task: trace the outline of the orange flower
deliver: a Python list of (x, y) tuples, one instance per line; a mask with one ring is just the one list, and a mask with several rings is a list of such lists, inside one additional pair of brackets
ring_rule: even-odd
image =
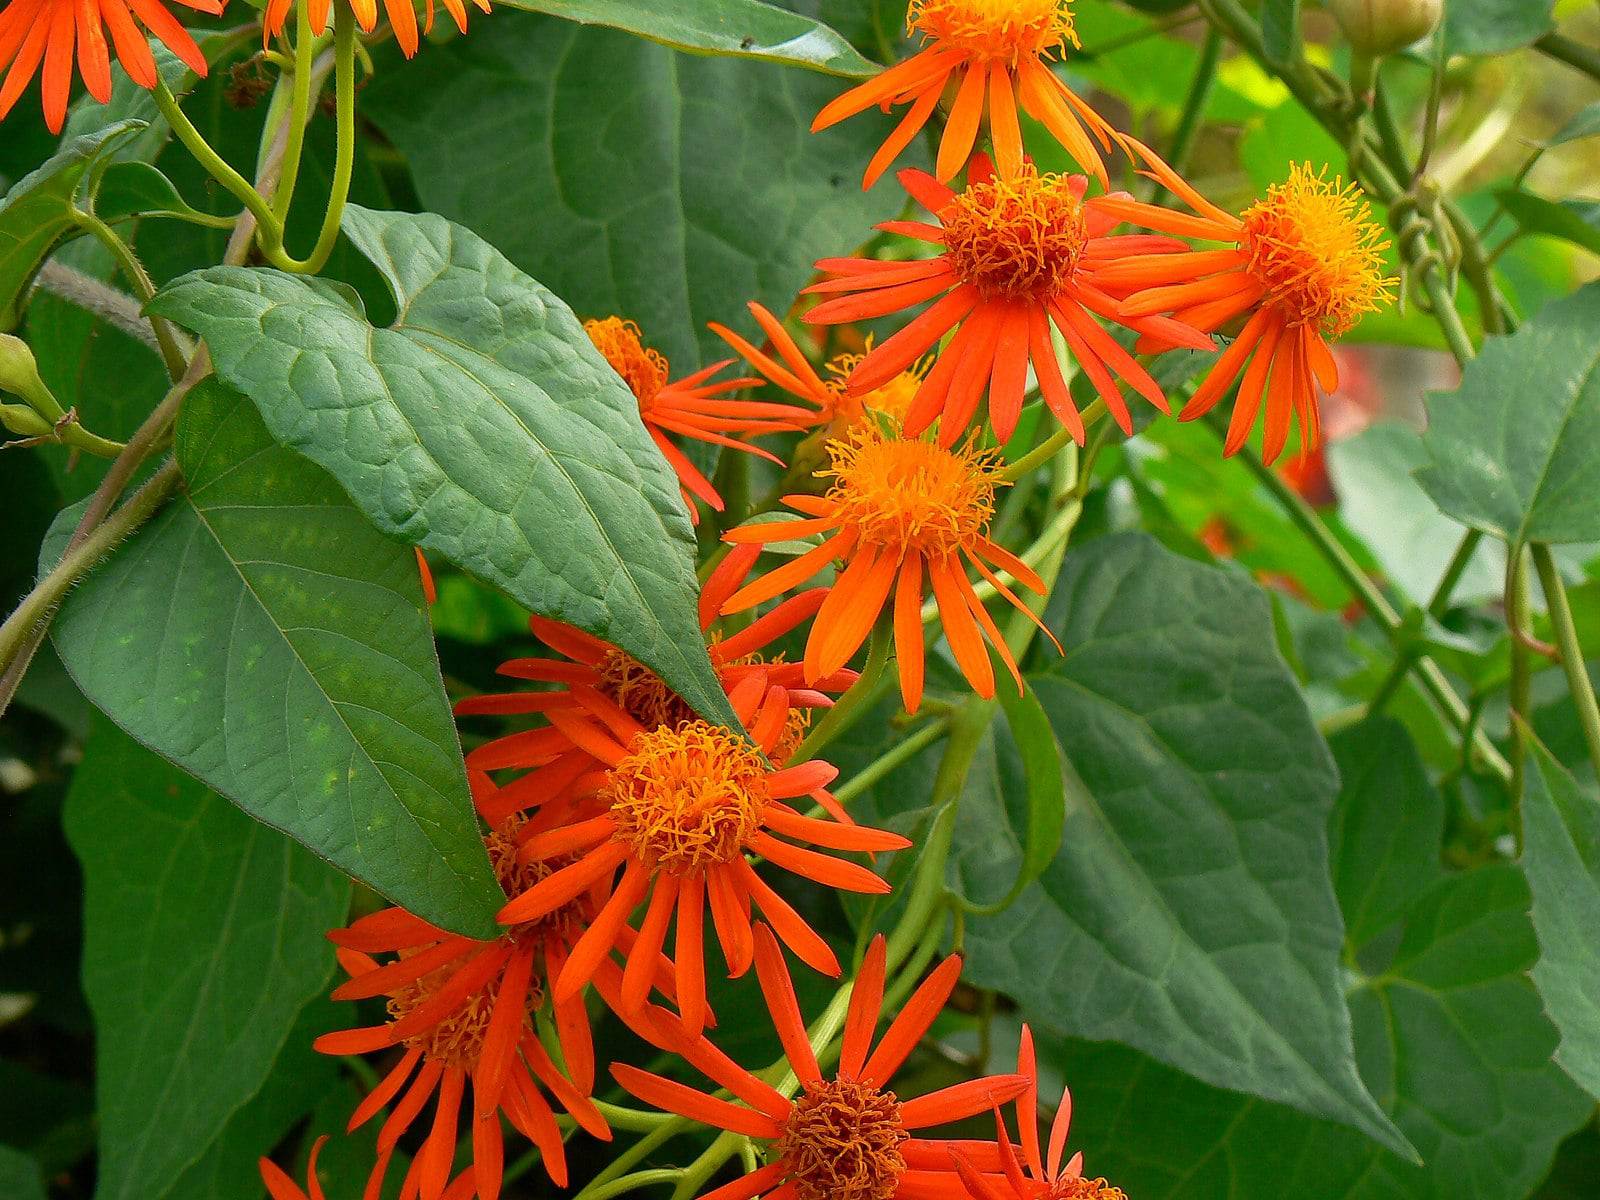
[(734, 1104), (623, 1063), (611, 1066), (616, 1080), (641, 1101), (705, 1124), (769, 1142), (768, 1163), (743, 1178), (705, 1194), (702, 1200), (749, 1200), (763, 1193), (782, 1200), (927, 1200), (962, 1195), (944, 1144), (913, 1137), (920, 1130), (976, 1115), (1017, 1095), (1027, 1083), (1020, 1075), (978, 1078), (904, 1101), (887, 1085), (942, 1009), (960, 974), (961, 958), (949, 957), (921, 984), (894, 1019), (875, 1050), (871, 1045), (883, 998), (886, 953), (883, 935), (874, 937), (851, 994), (839, 1067), (833, 1078), (825, 1079), (809, 1041), (792, 984), (773, 934), (759, 923), (755, 931), (755, 959), (762, 992), (787, 1059), (803, 1091), (794, 1101), (732, 1061), (705, 1040), (672, 1046), (700, 1071), (744, 1103)]
[(957, 194), (918, 170), (900, 172), (904, 187), (939, 220), (939, 224), (892, 221), (878, 227), (944, 247), (936, 257), (907, 263), (851, 258), (821, 260), (817, 267), (835, 276), (806, 289), (815, 293), (843, 293), (806, 313), (806, 322), (829, 324), (881, 317), (938, 297), (931, 306), (865, 356), (849, 378), (848, 392), (858, 395), (884, 386), (955, 328), (955, 334), (919, 388), (904, 427), (918, 434), (938, 420), (941, 444), (952, 446), (969, 425), (986, 390), (995, 437), (1009, 439), (1020, 415), (1031, 363), (1046, 405), (1082, 442), (1083, 424), (1060, 371), (1049, 332), (1052, 321), (1122, 429), (1131, 432), (1131, 418), (1114, 376), (1119, 376), (1164, 412), (1168, 405), (1159, 384), (1094, 320), (1094, 314), (1179, 345), (1211, 349), (1211, 340), (1166, 317), (1127, 318), (1123, 305), (1100, 281), (1106, 266), (1127, 254), (1161, 254), (1188, 248), (1173, 239), (1143, 235), (1107, 237), (1119, 219), (1107, 208), (1108, 196), (1085, 200), (1086, 179), (1039, 173), (1029, 163), (1012, 179), (995, 178), (985, 158), (977, 156), (965, 192)]
[(1063, 1166), (1061, 1161), (1071, 1124), (1072, 1102), (1070, 1090), (1064, 1090), (1050, 1133), (1047, 1159), (1042, 1156), (1038, 1132), (1038, 1069), (1031, 1030), (1024, 1024), (1016, 1072), (1028, 1081), (1015, 1103), (1025, 1162), (1018, 1161), (1002, 1117), (996, 1112), (998, 1143), (965, 1143), (951, 1148), (952, 1158), (972, 1200), (1126, 1200), (1125, 1193), (1102, 1178), (1084, 1177), (1082, 1153), (1077, 1153)]
[[(570, 626), (536, 616), (529, 620), (531, 632), (560, 657), (515, 658), (500, 665), (500, 675), (557, 686), (551, 689), (475, 696), (457, 702), (456, 715), (514, 715), (562, 711), (580, 719), (609, 711), (593, 707), (594, 696), (616, 705), (644, 728), (678, 727), (698, 719), (689, 705), (651, 671), (617, 647)], [(766, 659), (764, 651), (775, 641), (815, 615), (827, 596), (819, 587), (792, 597), (732, 636), (712, 638), (708, 651), (723, 687), (739, 712), (748, 714), (756, 740), (771, 747), (771, 760), (783, 765), (807, 732), (811, 710), (832, 705), (831, 693), (841, 692), (855, 682), (856, 672), (841, 670), (807, 685), (801, 664)], [(475, 748), (466, 758), (470, 768), (483, 771), (522, 769), (529, 773), (504, 785), (484, 806), (485, 818), (492, 824), (533, 803), (549, 809), (552, 799), (570, 796), (577, 781), (598, 766), (557, 724), (507, 734)], [(699, 604), (702, 629), (710, 630), (724, 601), (743, 583), (760, 554), (759, 546), (735, 547), (705, 582)]]
[[(1209, 333), (1250, 313), (1240, 332), (1179, 415), (1186, 420), (1202, 416), (1217, 404), (1243, 372), (1224, 451), (1231, 456), (1244, 444), (1265, 402), (1264, 460), (1271, 464), (1282, 452), (1295, 416), (1300, 420), (1303, 448), (1315, 447), (1321, 437), (1317, 386), (1326, 394), (1338, 389), (1338, 368), (1327, 344), (1391, 298), (1392, 281), (1383, 272), (1381, 231), (1354, 186), (1327, 180), (1307, 164), (1293, 166), (1289, 179), (1268, 189), (1267, 195), (1236, 218), (1208, 201), (1148, 148), (1137, 146), (1155, 177), (1192, 207), (1197, 215), (1179, 214), (1124, 198), (1107, 199), (1103, 206), (1123, 219), (1153, 230), (1231, 244), (1232, 248), (1159, 256), (1134, 256), (1108, 266), (1105, 275), (1114, 285), (1140, 290), (1122, 309), (1133, 318), (1168, 312), (1185, 324)], [(1158, 334), (1145, 343), (1154, 350), (1166, 346)]]
[(923, 690), (924, 663), (921, 609), (926, 585), (931, 585), (946, 637), (964, 675), (982, 697), (994, 695), (994, 673), (983, 641), (996, 647), (1021, 689), (1020, 674), (1002, 636), (967, 578), (968, 562), (1017, 609), (1032, 614), (990, 568), (992, 563), (1041, 595), (1045, 585), (1025, 563), (986, 536), (999, 479), (995, 453), (968, 445), (949, 450), (928, 441), (892, 436), (869, 424), (827, 444), (832, 466), (817, 474), (835, 480), (825, 496), (789, 495), (783, 501), (807, 519), (742, 526), (725, 534), (726, 541), (751, 546), (822, 533), (824, 542), (731, 595), (722, 610), (734, 613), (771, 599), (837, 561), (849, 563), (833, 582), (811, 628), (804, 658), (805, 679), (822, 679), (841, 668), (861, 645), (893, 592), (893, 625), (902, 696), (908, 713), (919, 708)]
[[(109, 102), (112, 86), (106, 29), (119, 61), (137, 86), (155, 89), (159, 75), (144, 31), (155, 37), (201, 77), (207, 74), (207, 62), (194, 40), (160, 0), (12, 0), (0, 13), (0, 68), (10, 67), (0, 88), (0, 120), (8, 114), (37, 71), (42, 70), (42, 99), (45, 121), (52, 132), (61, 132), (72, 84), (74, 51), (86, 90), (100, 103)], [(175, 0), (188, 8), (211, 15), (220, 15), (225, 0)]]
[[(412, 0), (383, 0), (383, 5), (398, 44), (407, 58), (414, 56), (419, 46), (419, 29)], [(266, 43), (281, 33), (295, 0), (268, 0), (263, 16), (263, 38)], [(361, 30), (369, 34), (375, 29), (378, 17), (377, 0), (347, 0)], [(332, 0), (304, 0), (309, 6), (309, 18), (312, 31), (319, 36), (327, 31)], [(441, 0), (461, 34), (467, 32), (468, 14), (461, 0)], [(423, 32), (431, 32), (434, 20), (434, 0), (427, 0)], [(477, 8), (485, 14), (491, 11), (489, 0), (472, 0)]]
[[(376, 1195), (395, 1146), (432, 1096), (438, 1095), (433, 1126), (410, 1169), (403, 1192), (436, 1200), (445, 1190), (455, 1151), (461, 1101), (470, 1081), (473, 1158), (470, 1187), (461, 1195), (495, 1196), (499, 1190), (503, 1157), (500, 1113), (539, 1148), (552, 1180), (565, 1187), (566, 1167), (562, 1138), (544, 1091), (548, 1091), (585, 1130), (607, 1140), (611, 1132), (590, 1099), (595, 1067), (588, 1016), (581, 1000), (551, 998), (566, 1074), (557, 1067), (534, 1031), (531, 1016), (546, 1003), (545, 981), (557, 974), (607, 895), (598, 883), (488, 942), (449, 934), (399, 908), (382, 909), (330, 934), (350, 979), (332, 993), (339, 1000), (387, 996), (390, 1019), (383, 1025), (326, 1034), (316, 1040), (316, 1049), (329, 1054), (364, 1054), (404, 1045), (404, 1055), (350, 1117), (350, 1130), (367, 1122), (411, 1084), (382, 1127), (369, 1188)], [(509, 898), (522, 895), (553, 874), (555, 864), (519, 862), (516, 851), (523, 820), (513, 816), (486, 839), (491, 861)], [(474, 796), (482, 813), (494, 791), (485, 776), (473, 773)], [(657, 956), (649, 962), (663, 988), (671, 986), (668, 964)], [(621, 979), (613, 972), (601, 991), (615, 1000)], [(376, 954), (397, 956), (380, 966)]]
[(643, 345), (637, 324), (614, 317), (586, 322), (584, 328), (603, 356), (634, 393), (646, 429), (679, 478), (684, 499), (693, 520), (698, 520), (695, 496), (719, 512), (725, 504), (708, 479), (668, 437), (669, 433), (753, 454), (782, 465), (777, 456), (728, 436), (735, 433), (764, 433), (800, 430), (807, 423), (806, 413), (787, 405), (718, 399), (719, 394), (759, 385), (760, 379), (738, 378), (709, 383), (710, 378), (735, 360), (723, 360), (677, 381), (670, 381), (668, 359)]
[(866, 355), (848, 352), (836, 356), (825, 365), (830, 378), (823, 380), (776, 316), (753, 300), (747, 306), (771, 342), (782, 363), (726, 327), (714, 322), (708, 326), (732, 346), (747, 362), (770, 382), (818, 409), (816, 422), (827, 425), (831, 436), (840, 436), (875, 413), (903, 423), (932, 362), (931, 356), (914, 363), (879, 387), (861, 394), (850, 394), (845, 383)]
[[(890, 885), (867, 869), (794, 843), (807, 843), (833, 850), (868, 852), (903, 849), (911, 843), (898, 835), (855, 825), (825, 788), (838, 771), (820, 760), (772, 771), (762, 756), (773, 756), (784, 732), (783, 697), (759, 684), (736, 689), (730, 698), (736, 713), (758, 738), (755, 743), (699, 719), (649, 729), (593, 689), (573, 688), (583, 710), (552, 709), (547, 713), (554, 725), (601, 768), (575, 780), (568, 795), (538, 802), (558, 804), (559, 818), (524, 831), (517, 858), (524, 863), (577, 857), (501, 909), (502, 923), (537, 921), (586, 890), (622, 876), (555, 978), (554, 994), (558, 1005), (579, 994), (615, 949), (629, 950), (628, 916), (643, 902), (648, 907), (624, 969), (620, 1002), (625, 1015), (640, 1012), (653, 985), (668, 993), (652, 972), (675, 916), (674, 984), (684, 1027), (696, 1035), (706, 1022), (703, 949), (704, 912), (707, 905), (732, 976), (741, 975), (751, 963), (751, 903), (758, 907), (798, 957), (824, 974), (838, 975), (838, 962), (825, 941), (754, 871), (745, 854), (756, 854), (780, 868), (838, 889), (884, 895)], [(826, 808), (834, 820), (813, 819), (782, 802), (806, 795)]]
[(949, 181), (968, 160), (987, 106), (991, 135), (1002, 175), (1011, 178), (1022, 171), (1024, 158), (1018, 108), (1045, 125), (1084, 169), (1107, 187), (1106, 167), (1085, 126), (1108, 152), (1121, 136), (1056, 76), (1047, 63), (1079, 43), (1073, 25), (1072, 0), (911, 0), (906, 17), (907, 34), (920, 34), (926, 44), (918, 53), (836, 98), (821, 110), (811, 126), (815, 132), (872, 107), (911, 104), (910, 110), (868, 164), (862, 185), (869, 188), (924, 126), (950, 85), (956, 88), (935, 164), (938, 180)]

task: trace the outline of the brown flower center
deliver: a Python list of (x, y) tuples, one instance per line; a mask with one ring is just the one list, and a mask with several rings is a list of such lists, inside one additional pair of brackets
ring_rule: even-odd
[(907, 1164), (900, 1149), (908, 1137), (895, 1095), (863, 1083), (834, 1080), (798, 1097), (775, 1145), (778, 1157), (788, 1163), (799, 1200), (892, 1200)]

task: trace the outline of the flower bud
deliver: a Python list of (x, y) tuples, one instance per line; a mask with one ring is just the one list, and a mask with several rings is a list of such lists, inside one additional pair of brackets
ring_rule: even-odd
[(20, 339), (10, 335), (0, 334), (0, 392), (8, 392), (19, 396), (43, 416), (52, 420), (62, 415), (62, 409), (39, 375), (34, 357), (28, 345)]
[(1387, 55), (1410, 45), (1432, 32), (1439, 24), (1443, 9), (1443, 0), (1328, 0), (1328, 4), (1348, 41), (1357, 52), (1373, 56)]

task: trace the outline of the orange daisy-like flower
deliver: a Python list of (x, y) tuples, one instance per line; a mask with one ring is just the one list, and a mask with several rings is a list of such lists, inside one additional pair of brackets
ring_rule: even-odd
[[(644, 728), (678, 727), (698, 719), (691, 706), (654, 673), (619, 648), (571, 626), (534, 615), (529, 622), (532, 632), (559, 657), (518, 657), (501, 664), (499, 674), (555, 687), (544, 690), (489, 694), (464, 699), (455, 706), (457, 716), (544, 714), (560, 711), (577, 720), (604, 719), (614, 704)], [(841, 670), (807, 685), (801, 664), (767, 659), (769, 646), (815, 615), (827, 596), (821, 587), (792, 597), (732, 636), (711, 638), (708, 652), (723, 688), (775, 763), (785, 764), (804, 738), (812, 710), (832, 706), (831, 693), (842, 692), (858, 678), (852, 670)], [(559, 723), (502, 736), (474, 749), (467, 757), (468, 766), (478, 771), (526, 770), (483, 802), (485, 818), (493, 824), (532, 804), (549, 808), (553, 798), (571, 796), (575, 783), (598, 768), (595, 760), (571, 739)], [(703, 588), (699, 606), (702, 629), (710, 630), (727, 598), (742, 584), (760, 555), (760, 546), (736, 547), (711, 574)]]
[[(363, 1054), (404, 1046), (404, 1054), (350, 1118), (349, 1129), (358, 1128), (406, 1090), (378, 1133), (378, 1157), (368, 1186), (375, 1195), (396, 1144), (431, 1098), (437, 1096), (434, 1123), (408, 1174), (404, 1193), (435, 1200), (444, 1192), (454, 1158), (461, 1103), (470, 1082), (473, 1164), (470, 1194), (491, 1198), (499, 1193), (503, 1158), (500, 1114), (539, 1147), (551, 1179), (565, 1187), (566, 1167), (562, 1138), (545, 1091), (588, 1132), (609, 1140), (610, 1129), (589, 1098), (594, 1076), (592, 1037), (582, 1000), (551, 1000), (567, 1075), (558, 1068), (534, 1031), (532, 1015), (546, 1003), (545, 981), (558, 973), (607, 896), (597, 883), (568, 897), (565, 901), (487, 941), (449, 934), (398, 907), (378, 911), (330, 934), (350, 979), (333, 992), (335, 1000), (387, 996), (390, 1020), (380, 1026), (329, 1033), (317, 1039), (315, 1048), (328, 1054)], [(557, 864), (520, 862), (516, 854), (522, 819), (514, 816), (486, 839), (492, 864), (509, 897), (524, 894), (552, 875)], [(478, 774), (473, 781), (481, 813), (493, 788)], [(663, 988), (671, 985), (666, 962), (658, 957), (649, 962)], [(615, 1000), (621, 980), (614, 972), (601, 991)], [(376, 954), (396, 956), (380, 966)]]
[(1038, 1131), (1038, 1068), (1031, 1030), (1024, 1024), (1016, 1072), (1028, 1082), (1015, 1101), (1024, 1159), (1017, 1158), (1002, 1116), (996, 1111), (997, 1143), (963, 1143), (951, 1148), (952, 1158), (972, 1200), (1126, 1200), (1125, 1192), (1099, 1177), (1086, 1177), (1083, 1173), (1083, 1155), (1077, 1152), (1063, 1165), (1062, 1160), (1071, 1123), (1072, 1101), (1070, 1090), (1064, 1090), (1050, 1133), (1047, 1157), (1042, 1155)]
[[(398, 44), (407, 58), (414, 56), (419, 46), (419, 29), (413, 0), (383, 0), (383, 6)], [(268, 0), (263, 16), (263, 38), (266, 43), (281, 34), (295, 0)], [(378, 0), (348, 0), (358, 26), (363, 32), (370, 33), (375, 29), (378, 18)], [(301, 0), (310, 5), (308, 15), (312, 31), (319, 37), (327, 31), (333, 0)], [(468, 14), (461, 0), (441, 0), (461, 34), (467, 32)], [(427, 0), (421, 33), (432, 32), (435, 11), (434, 0)], [(476, 7), (485, 14), (491, 11), (490, 0), (472, 0)]]
[[(302, 1190), (288, 1174), (265, 1157), (259, 1159), (259, 1168), (263, 1182), (272, 1200), (327, 1200), (317, 1173), (317, 1160), (321, 1150), (329, 1139), (325, 1134), (314, 1142), (309, 1158), (307, 1188)], [(474, 1171), (469, 1167), (458, 1175), (442, 1194), (441, 1200), (469, 1200), (477, 1193)]]
[[(855, 825), (826, 789), (838, 770), (817, 760), (773, 771), (762, 755), (775, 756), (786, 722), (763, 717), (775, 708), (772, 693), (759, 684), (736, 690), (730, 698), (738, 717), (751, 729), (756, 743), (699, 719), (648, 728), (592, 689), (576, 689), (585, 711), (553, 709), (546, 715), (599, 768), (575, 780), (556, 822), (533, 826), (520, 838), (519, 862), (546, 863), (571, 857), (567, 864), (504, 906), (499, 919), (511, 924), (538, 920), (599, 883), (616, 885), (554, 979), (557, 1004), (575, 997), (618, 948), (627, 954), (620, 1001), (624, 1014), (639, 1012), (653, 986), (675, 994), (684, 1026), (694, 1035), (706, 1024), (703, 935), (707, 904), (731, 974), (740, 976), (751, 964), (751, 905), (757, 906), (799, 958), (824, 974), (837, 975), (840, 965), (828, 945), (755, 871), (745, 855), (754, 854), (787, 871), (842, 890), (885, 895), (890, 885), (870, 870), (796, 843), (842, 851), (870, 852), (903, 849), (911, 843), (898, 835)], [(662, 987), (654, 967), (675, 921), (673, 988)], [(825, 806), (834, 820), (807, 817), (783, 801), (805, 796)], [(648, 905), (634, 944), (626, 921), (640, 904)]]
[(920, 34), (926, 44), (918, 53), (836, 98), (822, 109), (811, 126), (815, 132), (874, 106), (912, 106), (869, 163), (862, 185), (869, 188), (925, 125), (949, 87), (956, 88), (935, 164), (938, 179), (948, 182), (967, 162), (987, 107), (990, 131), (1002, 175), (1019, 175), (1025, 159), (1017, 108), (1044, 124), (1084, 169), (1106, 186), (1107, 175), (1101, 154), (1085, 131), (1085, 126), (1108, 152), (1121, 136), (1056, 76), (1047, 63), (1078, 43), (1073, 23), (1072, 0), (911, 0), (906, 17), (908, 34)]
[(875, 389), (859, 394), (848, 391), (847, 380), (866, 356), (859, 353), (841, 353), (825, 364), (829, 379), (822, 378), (775, 315), (753, 300), (747, 306), (772, 343), (777, 359), (722, 324), (713, 322), (708, 326), (732, 346), (756, 370), (770, 382), (817, 409), (816, 422), (827, 425), (830, 436), (837, 436), (877, 415), (904, 423), (916, 394), (932, 363), (932, 355), (917, 361)]
[(918, 434), (938, 420), (941, 444), (953, 445), (970, 423), (986, 391), (995, 437), (1006, 441), (1019, 420), (1031, 363), (1046, 405), (1081, 442), (1084, 427), (1059, 368), (1049, 329), (1054, 325), (1122, 428), (1131, 433), (1131, 418), (1115, 377), (1119, 377), (1163, 411), (1168, 411), (1164, 392), (1144, 367), (1094, 320), (1096, 315), (1174, 344), (1211, 349), (1210, 339), (1165, 316), (1128, 317), (1124, 305), (1101, 281), (1106, 266), (1129, 254), (1161, 254), (1188, 249), (1181, 241), (1148, 235), (1107, 236), (1120, 219), (1106, 207), (1109, 197), (1084, 198), (1087, 181), (1081, 176), (1040, 175), (1029, 163), (1010, 180), (994, 176), (981, 156), (975, 159), (966, 190), (958, 194), (919, 170), (903, 170), (898, 177), (910, 193), (938, 218), (939, 224), (892, 221), (878, 226), (943, 247), (936, 257), (907, 263), (851, 258), (821, 260), (816, 266), (833, 276), (806, 291), (834, 295), (804, 315), (807, 322), (830, 324), (882, 317), (938, 297), (932, 305), (864, 357), (849, 379), (848, 390), (855, 395), (883, 387), (955, 328), (956, 332), (918, 389), (905, 424), (908, 433)]
[(981, 696), (993, 696), (995, 683), (985, 639), (997, 649), (1020, 688), (1020, 674), (1004, 640), (967, 577), (968, 562), (1017, 609), (1033, 614), (990, 568), (992, 563), (1041, 595), (1045, 585), (1026, 563), (986, 536), (1000, 479), (996, 454), (968, 445), (950, 450), (925, 440), (894, 436), (869, 423), (828, 444), (832, 467), (817, 473), (834, 481), (825, 496), (789, 495), (783, 501), (806, 519), (742, 526), (726, 533), (726, 541), (753, 546), (821, 533), (822, 543), (735, 592), (722, 607), (733, 613), (771, 599), (836, 562), (849, 563), (832, 584), (809, 633), (803, 664), (807, 680), (825, 678), (842, 667), (861, 645), (893, 593), (893, 628), (903, 702), (909, 713), (920, 707), (925, 672), (921, 610), (926, 587), (931, 586), (946, 637), (964, 675)]
[(665, 1111), (769, 1143), (768, 1163), (745, 1177), (707, 1193), (702, 1200), (749, 1200), (764, 1193), (770, 1200), (954, 1200), (963, 1192), (945, 1144), (912, 1136), (924, 1129), (973, 1116), (1018, 1094), (1027, 1082), (1020, 1076), (986, 1076), (904, 1101), (887, 1086), (940, 1012), (959, 978), (961, 958), (949, 957), (915, 990), (874, 1050), (871, 1043), (882, 1005), (886, 959), (884, 937), (874, 937), (851, 994), (838, 1072), (825, 1080), (809, 1040), (789, 975), (773, 935), (760, 924), (756, 927), (755, 958), (761, 989), (801, 1094), (792, 1100), (730, 1060), (706, 1040), (674, 1047), (697, 1069), (744, 1103), (740, 1106), (626, 1064), (613, 1064), (613, 1076), (634, 1096)]
[(797, 431), (807, 424), (806, 414), (788, 405), (722, 399), (722, 394), (758, 385), (760, 379), (738, 378), (710, 383), (711, 377), (733, 363), (732, 359), (721, 361), (676, 381), (671, 381), (668, 361), (662, 354), (643, 345), (637, 324), (614, 317), (585, 322), (585, 331), (615, 371), (626, 382), (638, 401), (640, 415), (651, 437), (677, 475), (691, 517), (698, 520), (695, 497), (721, 512), (725, 503), (707, 478), (671, 440), (669, 433), (749, 453), (782, 465), (777, 456), (728, 435)]
[[(46, 122), (51, 132), (61, 132), (72, 85), (74, 56), (87, 91), (101, 104), (110, 101), (112, 85), (109, 50), (113, 47), (119, 61), (135, 84), (148, 89), (156, 88), (159, 74), (145, 35), (147, 30), (201, 77), (207, 75), (207, 63), (197, 44), (165, 5), (165, 0), (13, 0), (0, 11), (0, 70), (9, 67), (0, 88), (0, 120), (9, 113), (37, 71), (42, 73), (42, 103)], [(210, 15), (220, 15), (225, 0), (176, 0), (187, 8)]]
[[(1267, 195), (1236, 218), (1208, 201), (1157, 156), (1141, 145), (1137, 148), (1156, 178), (1193, 208), (1195, 215), (1176, 213), (1125, 198), (1108, 198), (1104, 206), (1118, 217), (1153, 230), (1231, 244), (1231, 248), (1126, 258), (1107, 267), (1106, 277), (1117, 286), (1139, 291), (1122, 306), (1127, 315), (1140, 318), (1167, 311), (1184, 324), (1209, 333), (1250, 313), (1249, 319), (1179, 415), (1186, 420), (1202, 416), (1216, 405), (1244, 372), (1224, 448), (1230, 456), (1244, 444), (1264, 403), (1265, 411), (1263, 457), (1270, 464), (1284, 449), (1293, 420), (1298, 416), (1304, 447), (1314, 446), (1321, 436), (1317, 386), (1326, 394), (1338, 390), (1338, 368), (1327, 344), (1392, 297), (1392, 281), (1385, 275), (1382, 254), (1388, 244), (1355, 186), (1325, 179), (1307, 164), (1293, 166), (1289, 179), (1268, 189)], [(1170, 345), (1156, 333), (1145, 343), (1154, 350)]]

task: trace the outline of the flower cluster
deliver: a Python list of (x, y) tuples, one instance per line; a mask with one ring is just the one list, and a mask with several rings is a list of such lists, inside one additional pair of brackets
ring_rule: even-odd
[[(510, 689), (461, 701), (458, 716), (503, 723), (465, 758), (488, 855), (506, 896), (495, 938), (455, 936), (397, 908), (369, 914), (330, 935), (348, 977), (334, 997), (385, 1002), (381, 1021), (319, 1038), (326, 1053), (387, 1056), (380, 1082), (354, 1112), (351, 1128), (384, 1116), (368, 1194), (377, 1194), (400, 1142), (415, 1128), (402, 1196), (498, 1196), (507, 1126), (534, 1143), (553, 1182), (567, 1184), (566, 1133), (613, 1136), (600, 1102), (590, 994), (631, 1031), (727, 1091), (732, 1101), (622, 1062), (609, 1067), (617, 1083), (646, 1105), (762, 1144), (766, 1159), (707, 1197), (794, 1200), (1123, 1200), (1122, 1192), (1064, 1157), (1070, 1094), (1041, 1153), (1035, 1051), (1026, 1030), (1016, 1071), (904, 1098), (890, 1084), (957, 986), (959, 956), (934, 966), (873, 937), (829, 1019), (805, 1026), (788, 962), (837, 978), (845, 965), (789, 895), (797, 878), (833, 891), (883, 896), (892, 889), (875, 858), (910, 846), (900, 834), (859, 824), (830, 789), (839, 771), (817, 756), (819, 723), (842, 696), (872, 700), (892, 647), (905, 712), (922, 707), (933, 629), (976, 694), (1023, 683), (1016, 650), (989, 605), (1031, 636), (1047, 586), (1035, 558), (1002, 546), (1000, 508), (1013, 474), (1004, 457), (1033, 395), (1060, 428), (1052, 444), (1083, 443), (1101, 415), (1131, 434), (1134, 396), (1166, 414), (1171, 406), (1150, 359), (1172, 350), (1223, 351), (1178, 415), (1199, 418), (1239, 384), (1226, 452), (1239, 450), (1264, 410), (1264, 458), (1277, 459), (1298, 419), (1303, 447), (1317, 440), (1319, 391), (1338, 386), (1328, 343), (1389, 297), (1376, 226), (1354, 190), (1304, 165), (1238, 216), (1213, 205), (1141, 141), (1118, 132), (1063, 83), (1051, 65), (1077, 48), (1070, 0), (911, 0), (906, 23), (918, 51), (824, 107), (818, 129), (874, 107), (907, 109), (865, 172), (869, 187), (944, 107), (935, 171), (901, 170), (897, 180), (927, 217), (878, 225), (894, 255), (823, 258), (793, 321), (751, 302), (759, 343), (718, 322), (709, 327), (738, 357), (679, 372), (626, 316), (588, 320), (587, 336), (637, 402), (640, 422), (678, 479), (688, 516), (711, 525), (728, 505), (685, 441), (761, 457), (788, 471), (766, 514), (720, 533), (698, 602), (706, 651), (742, 731), (709, 723), (644, 664), (596, 635), (535, 615), (529, 629), (546, 651), (501, 664)], [(746, 1070), (717, 1049), (708, 972), (719, 961), (734, 980), (754, 970), (792, 1079)], [(1120, 152), (1184, 204), (1172, 210), (1111, 189), (1104, 155)], [(1040, 122), (1084, 173), (1041, 172), (1025, 152), (1020, 113)], [(935, 1127), (994, 1111), (994, 1141), (941, 1140)], [(0, 18), (0, 47), (22, 71), (44, 37), (16, 28)], [(829, 358), (819, 348), (862, 321), (899, 321), (881, 341), (856, 334)], [(302, 1193), (276, 1166), (262, 1169), (276, 1200)], [(415, 13), (390, 15), (403, 50), (416, 48)], [(770, 437), (795, 446), (792, 464), (750, 439)], [(283, 24), (289, 4), (272, 0), (265, 19), (269, 36)], [(312, 29), (325, 27), (329, 0), (306, 0)], [(849, 666), (870, 638), (869, 681)], [(374, 0), (354, 9), (363, 29), (376, 19)], [(1016, 1143), (998, 1109), (1015, 1103)], [(877, 1039), (881, 1010), (898, 1012)]]

